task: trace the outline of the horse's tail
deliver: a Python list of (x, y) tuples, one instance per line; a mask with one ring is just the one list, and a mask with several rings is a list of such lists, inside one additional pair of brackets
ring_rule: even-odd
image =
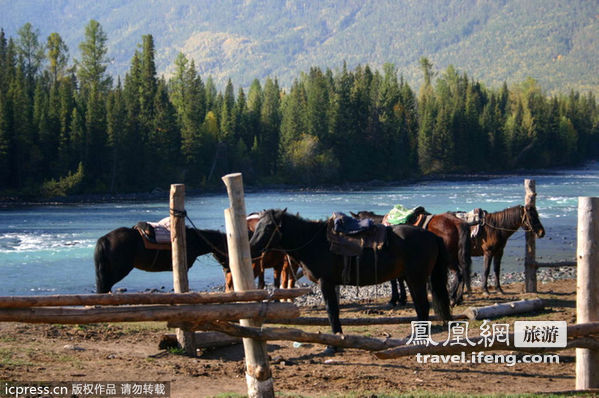
[(460, 272), (462, 272), (463, 280), (469, 290), (471, 284), (470, 279), (472, 263), (471, 254), (471, 249), (470, 228), (467, 223), (459, 223), (458, 230), (459, 235), (458, 248), (458, 260), (460, 267)]
[(107, 254), (110, 248), (110, 242), (106, 236), (102, 236), (97, 241), (94, 253), (94, 257), (96, 277), (96, 293), (108, 293), (112, 287), (110, 279), (110, 263)]
[(436, 263), (431, 274), (431, 286), (433, 302), (433, 306), (435, 313), (441, 317), (445, 321), (451, 320), (450, 300), (447, 288), (449, 255), (441, 237), (437, 237), (437, 240), (439, 249)]

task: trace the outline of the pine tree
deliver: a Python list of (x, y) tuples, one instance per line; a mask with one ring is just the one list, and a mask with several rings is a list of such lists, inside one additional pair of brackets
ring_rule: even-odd
[(30, 23), (26, 23), (18, 31), (19, 38), (17, 42), (17, 52), (23, 63), (23, 71), (28, 82), (29, 87), (33, 88), (33, 82), (36, 75), (40, 69), (44, 56), (44, 48), (39, 42), (39, 30), (34, 30)]
[(47, 49), (48, 69), (53, 79), (53, 84), (56, 85), (59, 79), (63, 77), (67, 66), (69, 56), (68, 53), (68, 47), (59, 34), (55, 32), (49, 35), (47, 39), (46, 48)]
[(87, 92), (94, 90), (100, 94), (106, 93), (111, 86), (112, 80), (110, 76), (105, 73), (109, 62), (107, 55), (108, 50), (106, 46), (107, 36), (103, 30), (99, 22), (95, 20), (91, 20), (85, 28), (85, 40), (79, 44), (79, 48), (81, 55), (81, 59), (75, 61), (77, 67), (77, 71), (82, 91)]
[(260, 117), (261, 135), (261, 143), (260, 141), (261, 152), (259, 158), (261, 174), (265, 176), (272, 176), (277, 173), (279, 152), (279, 134), (282, 128), (281, 99), (280, 88), (276, 79), (267, 78), (264, 84), (263, 96), (263, 100)]

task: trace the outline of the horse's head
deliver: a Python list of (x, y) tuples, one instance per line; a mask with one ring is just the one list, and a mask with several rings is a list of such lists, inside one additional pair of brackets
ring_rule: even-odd
[(250, 246), (252, 250), (252, 256), (254, 257), (270, 249), (280, 249), (280, 243), (282, 236), (281, 228), (283, 216), (286, 212), (286, 209), (282, 210), (275, 210), (271, 209), (261, 213), (258, 221), (255, 225), (255, 229), (250, 242)]
[(536, 207), (531, 205), (527, 205), (523, 207), (523, 213), (522, 218), (524, 227), (535, 233), (538, 238), (542, 238), (545, 234), (545, 230), (540, 220)]

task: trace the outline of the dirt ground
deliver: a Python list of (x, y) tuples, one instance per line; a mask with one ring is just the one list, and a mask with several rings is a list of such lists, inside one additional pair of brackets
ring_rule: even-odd
[[(158, 348), (159, 339), (167, 331), (165, 323), (74, 325), (43, 325), (0, 323), (0, 381), (26, 382), (31, 381), (171, 381), (171, 397), (195, 397), (246, 393), (242, 345), (206, 350), (196, 359)], [(560, 364), (517, 364), (511, 367), (501, 364), (418, 364), (415, 357), (379, 361), (370, 352), (348, 349), (331, 357), (319, 356), (324, 346), (307, 344), (295, 349), (292, 342), (278, 341), (268, 344), (276, 392), (288, 396), (366, 396), (389, 395), (409, 392), (454, 393), (524, 393), (553, 392), (573, 390), (575, 385), (575, 352), (571, 350), (560, 352)], [(546, 309), (540, 313), (523, 315), (517, 318), (504, 318), (492, 322), (513, 324), (513, 320), (564, 320), (571, 324), (575, 322), (575, 279), (539, 284), (539, 297), (545, 300)], [(374, 302), (343, 304), (341, 317), (372, 316), (413, 316), (412, 304), (400, 309), (387, 309), (382, 298)], [(538, 296), (522, 293), (522, 283), (504, 286), (505, 295), (494, 294), (484, 298), (479, 290), (466, 297), (465, 304), (454, 309), (454, 313), (461, 313), (467, 306), (480, 306)], [(393, 325), (344, 327), (344, 332), (382, 338), (386, 337), (403, 338), (410, 335), (410, 324)], [(323, 307), (302, 308), (303, 316), (325, 316)], [(444, 341), (448, 331), (439, 326), (433, 340)], [(478, 335), (480, 322), (470, 322), (469, 335)], [(329, 332), (329, 327), (308, 327), (309, 331)]]

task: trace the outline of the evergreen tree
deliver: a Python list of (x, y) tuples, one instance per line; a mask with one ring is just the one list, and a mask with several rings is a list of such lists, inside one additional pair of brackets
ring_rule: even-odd
[(44, 48), (39, 42), (39, 32), (36, 28), (35, 31), (30, 23), (27, 23), (21, 27), (18, 32), (19, 37), (17, 43), (17, 54), (22, 59), (23, 65), (23, 72), (28, 82), (28, 86), (32, 88), (34, 79), (39, 70), (44, 59)]
[(56, 85), (58, 80), (63, 77), (67, 66), (69, 56), (68, 53), (68, 48), (58, 33), (54, 32), (48, 36), (46, 45), (48, 64), (48, 69), (53, 79), (53, 84)]
[(99, 94), (104, 94), (111, 87), (112, 81), (111, 77), (105, 73), (109, 62), (107, 55), (108, 50), (106, 46), (107, 36), (98, 21), (92, 19), (85, 28), (85, 40), (79, 44), (79, 48), (81, 55), (81, 60), (76, 60), (77, 71), (82, 90), (86, 92), (94, 90)]
[(259, 157), (260, 161), (260, 169), (263, 176), (268, 177), (273, 176), (277, 174), (279, 151), (279, 134), (282, 128), (282, 110), (280, 88), (276, 79), (267, 78), (264, 84), (263, 99), (260, 116), (261, 136), (260, 145), (261, 149)]

